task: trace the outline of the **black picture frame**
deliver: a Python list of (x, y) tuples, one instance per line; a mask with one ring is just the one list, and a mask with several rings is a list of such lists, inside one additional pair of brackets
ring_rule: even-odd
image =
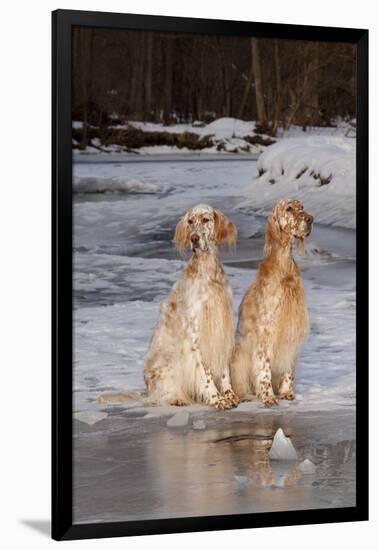
[[(368, 30), (245, 22), (63, 10), (52, 12), (52, 273), (52, 538), (61, 540), (200, 531), (204, 531), (291, 525), (359, 521), (368, 520), (368, 241)], [(82, 26), (199, 33), (356, 43), (357, 47), (357, 245), (357, 324), (356, 345), (357, 418), (356, 507), (343, 508), (233, 515), (73, 525), (72, 513), (72, 371), (69, 367), (72, 363), (72, 162), (71, 139), (71, 30), (74, 25)]]

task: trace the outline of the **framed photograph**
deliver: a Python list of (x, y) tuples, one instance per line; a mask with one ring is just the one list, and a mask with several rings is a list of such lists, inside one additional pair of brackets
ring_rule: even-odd
[(53, 13), (52, 221), (53, 237), (52, 535), (55, 540), (367, 520), (368, 514), (368, 30), (58, 10)]

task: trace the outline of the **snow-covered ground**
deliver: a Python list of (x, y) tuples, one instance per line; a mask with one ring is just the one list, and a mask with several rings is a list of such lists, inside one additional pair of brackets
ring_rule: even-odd
[(218, 138), (228, 139), (236, 136), (240, 137), (254, 134), (255, 125), (255, 121), (245, 121), (229, 117), (221, 118), (203, 126), (196, 126), (196, 124), (174, 124), (170, 126), (164, 126), (158, 123), (130, 122), (131, 125), (145, 131), (167, 131), (173, 133), (191, 132), (203, 136), (210, 134), (214, 134)]
[[(331, 410), (355, 406), (355, 231), (347, 229), (317, 225), (318, 220), (332, 222), (327, 215), (328, 204), (337, 225), (348, 226), (344, 219), (345, 202), (341, 192), (342, 179), (337, 180), (338, 201), (331, 202), (330, 184), (319, 188), (309, 184), (300, 189), (280, 181), (273, 185), (255, 178), (259, 165), (254, 161), (188, 162), (102, 163), (83, 162), (73, 165), (77, 193), (74, 203), (74, 277), (75, 299), (74, 358), (74, 411), (99, 410), (95, 400), (103, 392), (143, 389), (143, 361), (161, 303), (178, 277), (183, 264), (174, 250), (171, 242), (175, 225), (187, 208), (201, 202), (206, 202), (222, 209), (237, 224), (239, 231), (238, 250), (233, 254), (225, 252), (223, 258), (234, 293), (235, 320), (238, 305), (253, 276), (262, 252), (265, 218), (261, 215), (273, 201), (286, 196), (301, 198), (307, 210), (315, 214), (315, 228), (308, 242), (306, 255), (299, 259), (302, 266), (311, 321), (311, 334), (303, 348), (297, 380), (297, 400), (292, 403), (281, 403), (276, 412)], [(109, 190), (118, 189), (122, 193), (79, 193), (88, 190), (98, 191), (98, 181), (107, 182)], [(257, 402), (241, 404), (240, 410), (265, 412)], [(353, 215), (353, 188), (351, 184), (345, 191), (350, 194), (349, 217)], [(273, 170), (279, 161), (273, 156), (271, 164)], [(269, 158), (263, 164), (270, 170)]]
[[(331, 183), (318, 188), (316, 180), (299, 189), (291, 182), (279, 181), (274, 185), (259, 178), (256, 158), (224, 156), (202, 161), (187, 156), (149, 157), (146, 163), (140, 155), (135, 163), (118, 156), (112, 161), (98, 157), (78, 157), (74, 165), (74, 407), (74, 521), (80, 523), (191, 516), (355, 506), (355, 232), (345, 220), (345, 208), (352, 219), (354, 212), (353, 187), (346, 189), (345, 197), (341, 194), (342, 177), (337, 180), (338, 201), (333, 198)], [(237, 224), (239, 235), (236, 252), (222, 252), (222, 259), (233, 289), (235, 321), (239, 302), (253, 277), (262, 254), (266, 213), (272, 202), (287, 195), (302, 198), (307, 210), (315, 213), (315, 225), (304, 255), (298, 258), (304, 279), (311, 324), (310, 335), (302, 350), (296, 383), (297, 399), (267, 410), (257, 401), (243, 403), (231, 411), (215, 411), (207, 406), (173, 407), (145, 407), (137, 392), (132, 400), (119, 406), (97, 404), (100, 394), (143, 389), (143, 361), (161, 304), (184, 266), (172, 245), (173, 230), (180, 216), (193, 205), (204, 201), (224, 211)], [(277, 432), (292, 449), (293, 460), (282, 460), (267, 453)], [(278, 161), (264, 159), (270, 171)], [(319, 219), (333, 225), (319, 224)]]
[[(118, 125), (113, 128), (118, 131), (134, 128), (146, 132), (154, 132), (185, 135), (185, 133), (196, 134), (201, 138), (212, 136), (213, 145), (201, 149), (201, 154), (218, 154), (222, 155), (230, 153), (258, 153), (265, 149), (264, 145), (247, 141), (257, 135), (254, 133), (255, 121), (244, 121), (233, 118), (222, 118), (205, 125), (187, 124), (174, 124), (166, 126), (161, 123), (130, 121), (123, 125)], [(144, 155), (190, 154), (194, 152), (186, 147), (179, 147), (172, 145), (151, 145), (138, 148), (127, 152), (131, 155), (140, 154)], [(115, 155), (125, 153), (124, 148), (116, 144), (106, 145), (102, 143), (99, 138), (94, 138), (84, 151), (74, 149), (75, 156), (92, 154), (96, 155), (102, 151)], [(73, 121), (73, 129), (82, 129), (82, 122)], [(263, 139), (270, 140), (269, 136), (259, 136)]]
[[(305, 133), (301, 127), (293, 126), (287, 129), (279, 128), (275, 139), (263, 134), (256, 134), (255, 130), (256, 122), (240, 120), (232, 117), (224, 117), (207, 124), (199, 123), (187, 124), (179, 123), (166, 126), (161, 123), (131, 121), (113, 127), (115, 131), (120, 131), (134, 128), (144, 132), (153, 132), (184, 135), (186, 133), (195, 134), (202, 138), (212, 136), (213, 145), (203, 148), (199, 153), (203, 155), (212, 155), (223, 156), (231, 153), (240, 155), (253, 154), (258, 154), (265, 150), (266, 146), (264, 143), (288, 138), (319, 135), (323, 137), (337, 136), (351, 138), (355, 137), (355, 127), (346, 121), (337, 121), (334, 127), (317, 127), (307, 128)], [(178, 147), (174, 145), (152, 145), (140, 147), (126, 151), (120, 144), (103, 144), (97, 136), (91, 140), (91, 144), (87, 146), (85, 150), (73, 149), (74, 156), (78, 158), (83, 156), (92, 155), (96, 156), (103, 153), (118, 156), (126, 154), (131, 156), (140, 155), (160, 155), (165, 156), (169, 154), (192, 155), (194, 151), (184, 147)], [(74, 130), (80, 130), (84, 125), (79, 121), (73, 121), (72, 126)], [(79, 145), (74, 139), (73, 144)], [(254, 137), (258, 141), (253, 141)]]

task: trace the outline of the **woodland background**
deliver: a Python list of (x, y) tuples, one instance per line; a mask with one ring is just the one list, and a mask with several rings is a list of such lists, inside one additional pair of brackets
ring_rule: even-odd
[(238, 119), (256, 121), (256, 130), (275, 137), (278, 127), (285, 129), (297, 124), (304, 129), (313, 126), (331, 126), (339, 119), (353, 121), (355, 114), (356, 88), (356, 49), (354, 44), (271, 39), (182, 34), (76, 27), (73, 33), (73, 119), (84, 123), (79, 137), (79, 149), (86, 149), (90, 124), (103, 129), (129, 121), (160, 122), (167, 126), (171, 124), (201, 122), (207, 124), (221, 117), (234, 117)]

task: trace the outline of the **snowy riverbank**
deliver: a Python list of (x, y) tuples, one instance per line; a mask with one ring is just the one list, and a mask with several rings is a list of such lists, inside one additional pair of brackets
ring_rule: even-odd
[[(259, 137), (254, 131), (255, 123), (224, 117), (200, 128), (186, 124), (178, 124), (167, 127), (152, 123), (130, 122), (124, 127), (118, 126), (118, 130), (126, 132), (128, 127), (147, 135), (187, 135), (191, 133), (201, 139), (211, 135), (215, 142), (211, 147), (194, 150), (173, 145), (159, 145), (141, 146), (135, 151), (111, 147), (89, 147), (84, 151), (74, 150), (76, 163), (89, 163), (92, 156), (99, 170), (85, 171), (75, 171), (74, 193), (108, 193), (153, 194), (167, 189), (167, 185), (160, 181), (158, 189), (155, 183), (138, 178), (130, 178), (128, 169), (104, 172), (100, 165), (117, 160), (121, 163), (149, 160), (153, 162), (160, 160), (165, 162), (171, 161), (218, 159), (231, 160), (232, 156), (244, 161), (258, 159), (257, 165), (245, 180), (245, 186), (241, 191), (242, 199), (238, 207), (247, 211), (267, 215), (275, 202), (283, 197), (294, 197), (303, 201), (319, 223), (350, 228), (355, 228), (356, 196), (356, 146), (352, 127), (344, 122), (333, 128), (311, 128), (304, 132), (296, 127), (279, 131), (275, 143), (268, 145), (254, 144), (250, 141)], [(80, 129), (82, 123), (74, 123), (74, 128)], [(248, 148), (244, 147), (247, 136), (250, 142)], [(269, 136), (259, 136), (264, 140)]]
[(79, 121), (74, 121), (72, 126), (73, 138), (72, 143), (74, 156), (79, 158), (85, 156), (96, 156), (100, 154), (105, 154), (117, 157), (126, 154), (131, 156), (146, 155), (190, 155), (194, 152), (199, 152), (203, 155), (215, 155), (220, 156), (232, 154), (237, 154), (241, 156), (251, 154), (259, 154), (271, 145), (284, 139), (296, 137), (315, 136), (319, 135), (323, 137), (336, 136), (352, 139), (355, 135), (355, 128), (348, 123), (341, 121), (333, 127), (308, 127), (305, 133), (301, 127), (293, 126), (285, 130), (279, 127), (276, 137), (270, 136), (256, 132), (256, 121), (245, 121), (234, 118), (220, 118), (210, 123), (174, 124), (166, 126), (161, 123), (130, 121), (103, 129), (99, 127), (87, 126), (87, 145), (84, 149), (80, 148), (83, 130), (83, 123)]
[[(123, 391), (143, 387), (142, 369), (143, 361), (161, 303), (178, 277), (182, 264), (171, 243), (175, 224), (187, 208), (198, 202), (207, 202), (225, 211), (239, 228), (238, 248), (234, 254), (224, 253), (223, 258), (234, 293), (235, 318), (240, 300), (254, 274), (262, 252), (265, 220), (247, 206), (246, 185), (263, 186), (252, 177), (257, 173), (256, 162), (188, 162), (177, 163), (97, 164), (74, 164), (74, 176), (81, 181), (94, 177), (139, 182), (132, 191), (120, 194), (78, 194), (74, 204), (75, 330), (75, 410), (96, 409), (95, 399), (105, 391)], [(307, 247), (307, 254), (301, 259), (311, 319), (311, 335), (303, 348), (297, 382), (298, 400), (293, 404), (281, 404), (279, 410), (322, 410), (354, 405), (355, 290), (354, 267), (354, 231), (340, 230), (318, 226), (315, 214), (315, 227)], [(241, 405), (255, 411), (258, 403)], [(307, 209), (312, 212), (309, 202), (310, 193), (304, 200)], [(325, 186), (319, 190), (326, 193)]]

